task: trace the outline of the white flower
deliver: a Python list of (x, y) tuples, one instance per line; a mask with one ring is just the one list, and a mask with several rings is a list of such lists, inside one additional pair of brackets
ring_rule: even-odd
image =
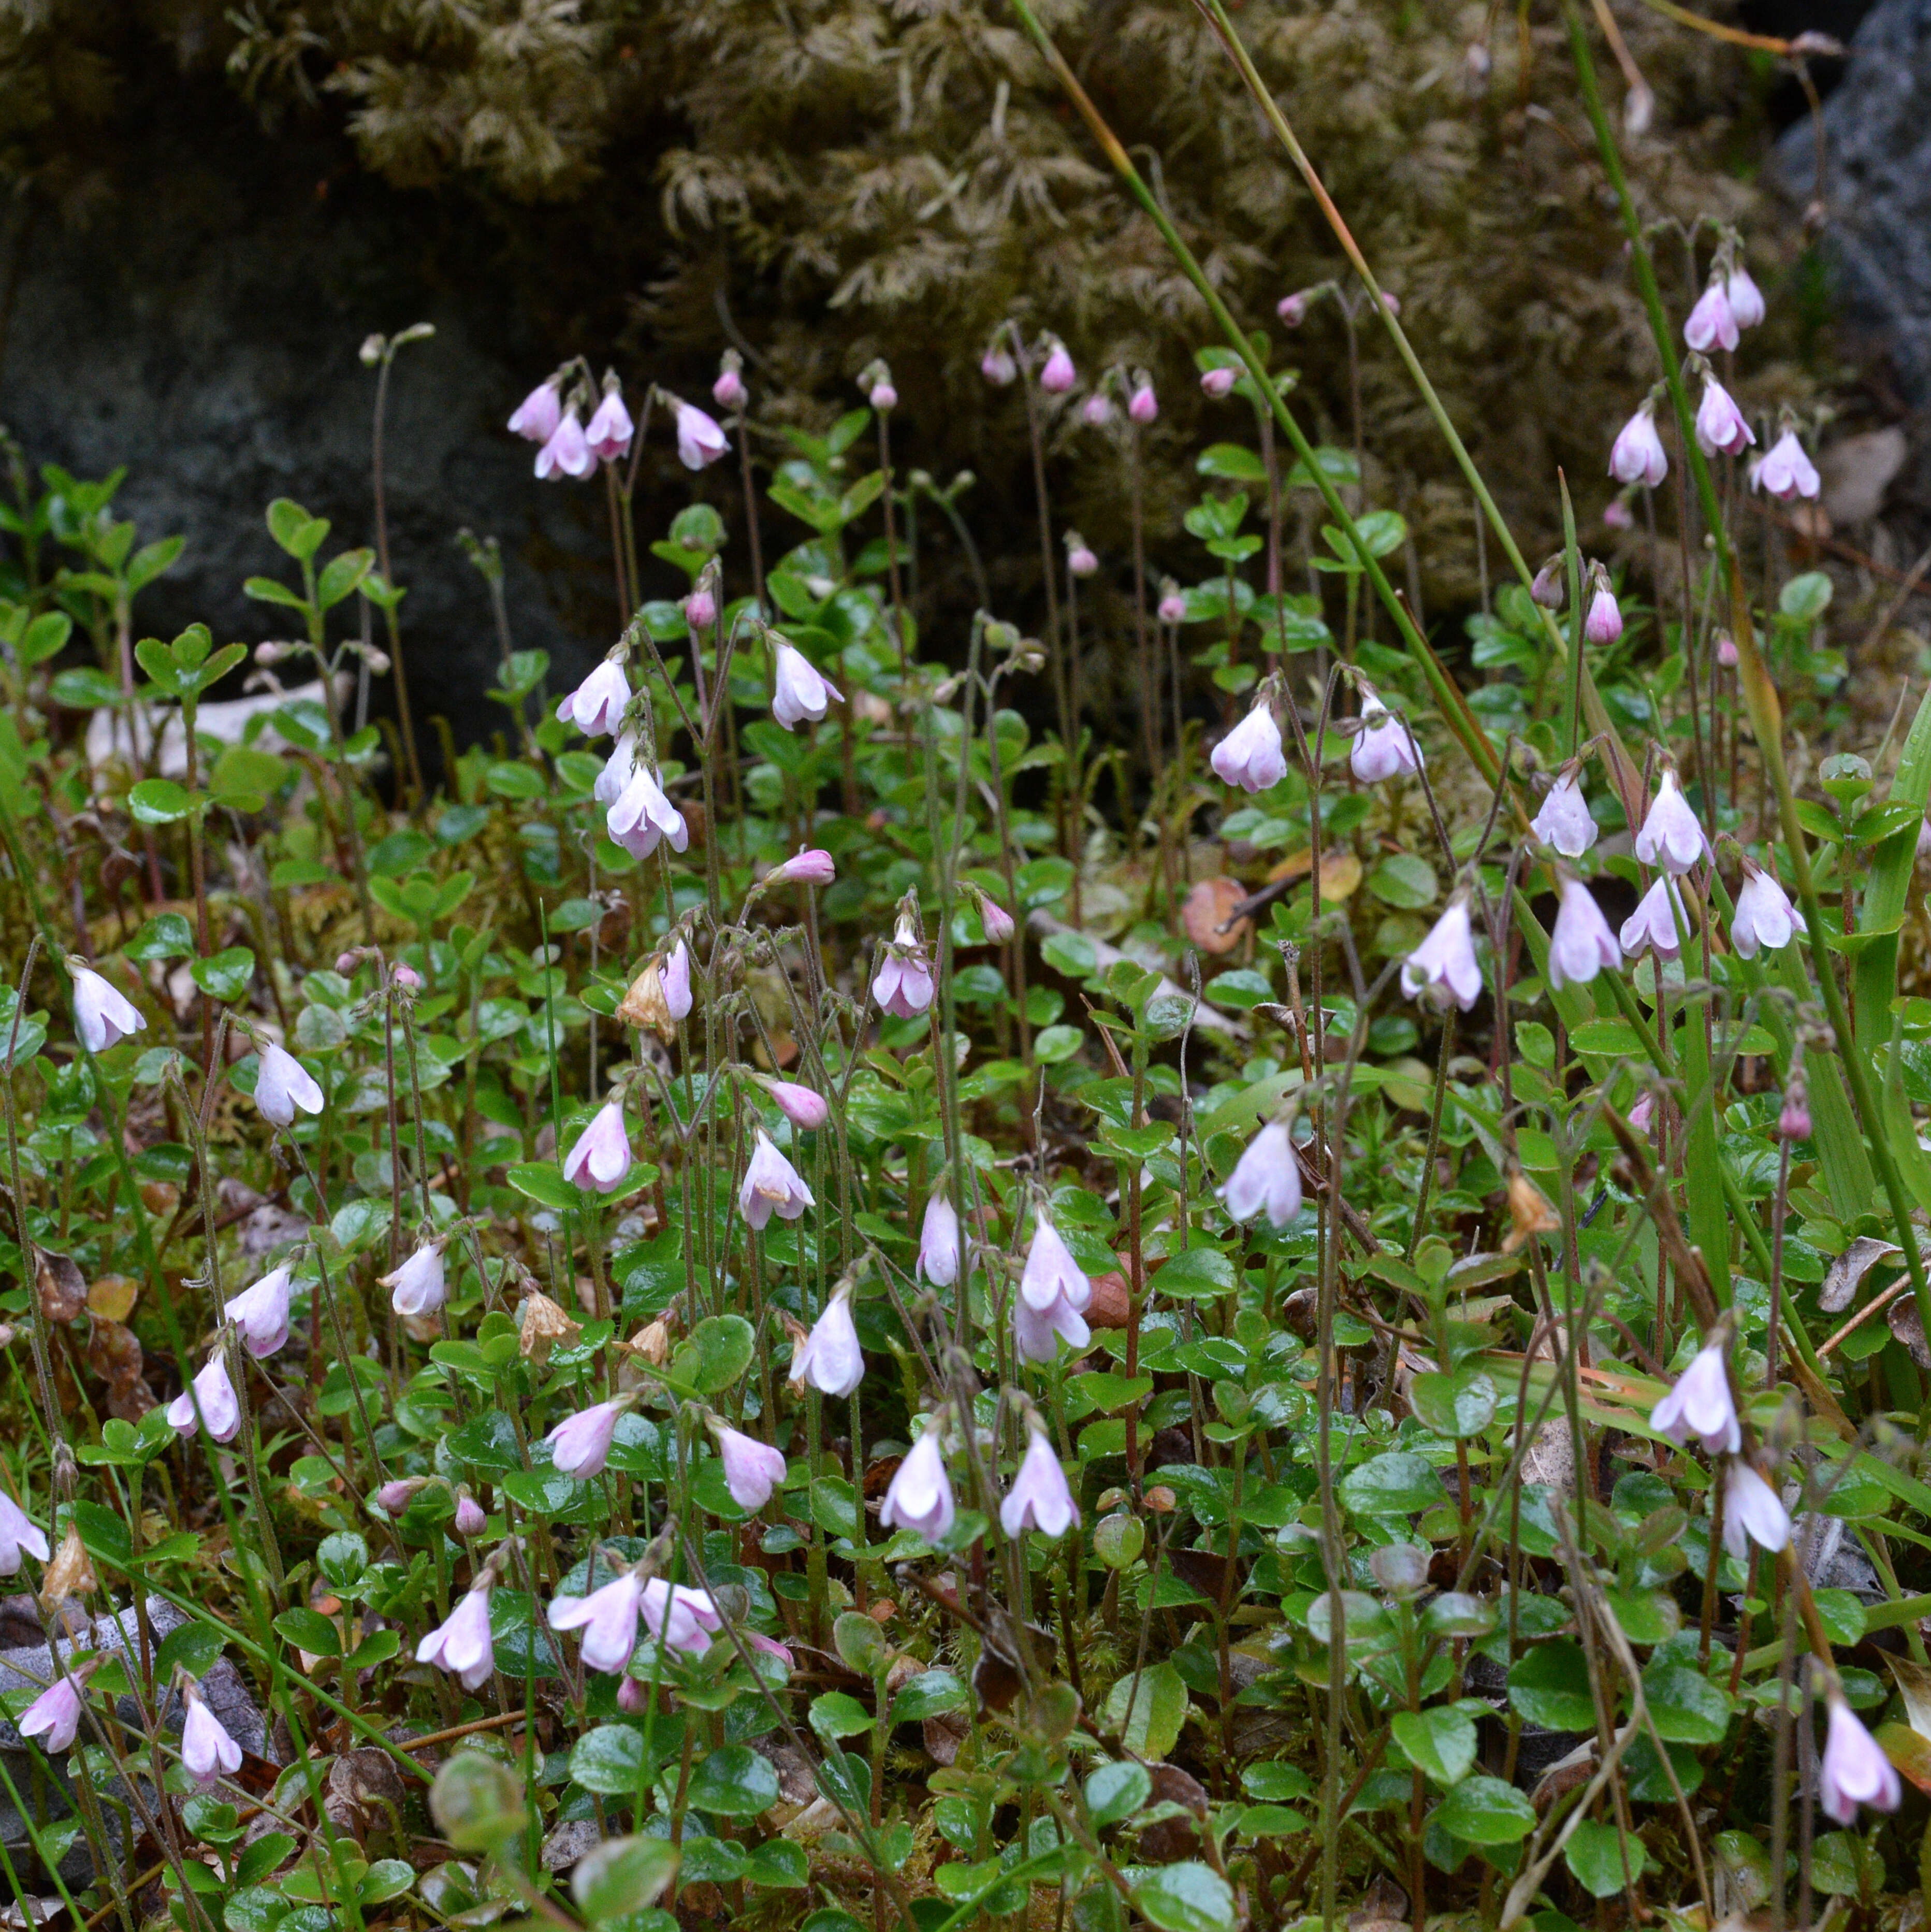
[(754, 1148), (739, 1189), (739, 1208), (748, 1225), (754, 1230), (763, 1230), (775, 1211), (783, 1220), (796, 1220), (815, 1202), (811, 1190), (760, 1126), (755, 1130)]
[(184, 1718), (181, 1736), (182, 1762), (198, 1784), (211, 1786), (223, 1774), (232, 1775), (241, 1769), (243, 1756), (241, 1748), (207, 1706), (198, 1684), (189, 1684), (186, 1691), (187, 1708)]
[(1423, 942), (1403, 964), (1401, 976), (1404, 992), (1411, 998), (1427, 997), (1432, 1004), (1445, 1005), (1450, 998), (1464, 1012), (1472, 1009), (1483, 990), (1483, 975), (1475, 954), (1466, 892), (1458, 892)]
[(286, 1343), (289, 1330), (292, 1276), (289, 1267), (284, 1265), (273, 1270), (224, 1304), (223, 1314), (237, 1325), (249, 1354), (259, 1360), (277, 1353)]
[(412, 1316), (427, 1315), (442, 1306), (446, 1297), (443, 1251), (447, 1238), (439, 1238), (421, 1245), (391, 1274), (377, 1277), (380, 1285), (391, 1288), (391, 1306), (397, 1313)]
[(637, 765), (637, 743), (634, 733), (626, 730), (620, 734), (593, 787), (592, 796), (597, 802), (607, 807), (614, 804), (632, 778)]
[(457, 1677), (466, 1690), (478, 1689), (494, 1670), (493, 1648), (489, 1609), (490, 1590), (487, 1585), (469, 1590), (444, 1623), (429, 1632), (419, 1642), (415, 1654), (417, 1662), (430, 1664)]
[(631, 695), (622, 665), (607, 656), (559, 703), (556, 716), (560, 721), (572, 723), (588, 736), (616, 734)]
[(1821, 1808), (1835, 1823), (1848, 1826), (1855, 1822), (1860, 1804), (1882, 1812), (1895, 1811), (1900, 1801), (1901, 1787), (1897, 1774), (1885, 1751), (1834, 1688), (1830, 1700), (1827, 1743), (1819, 1769), (1819, 1796)]
[(1775, 877), (1746, 859), (1746, 878), (1737, 896), (1730, 936), (1736, 952), (1744, 958), (1753, 958), (1761, 946), (1777, 951), (1788, 944), (1795, 933), (1807, 932), (1807, 925)]
[(255, 1100), (259, 1112), (274, 1126), (285, 1128), (292, 1124), (296, 1108), (311, 1114), (320, 1112), (325, 1101), (322, 1088), (296, 1058), (274, 1042), (266, 1042), (259, 1048)]
[(1599, 833), (1575, 771), (1569, 770), (1559, 773), (1531, 825), (1533, 834), (1564, 857), (1579, 859), (1594, 844)]
[(556, 1424), (544, 1438), (552, 1448), (552, 1464), (559, 1472), (586, 1481), (603, 1472), (614, 1441), (616, 1426), (628, 1408), (628, 1399), (619, 1396), (574, 1413)]
[(1754, 485), (1780, 500), (1789, 501), (1798, 496), (1815, 500), (1819, 494), (1822, 479), (1794, 430), (1786, 430), (1756, 466), (1753, 479)]
[(884, 947), (872, 986), (873, 995), (882, 1011), (901, 1018), (913, 1018), (930, 1009), (935, 990), (932, 976), (910, 914), (899, 915), (893, 940)]
[(1724, 281), (1713, 277), (1685, 322), (1684, 338), (1690, 348), (1704, 355), (1717, 347), (1733, 351), (1739, 343), (1738, 323), (1729, 303)]
[(1620, 944), (1624, 953), (1633, 960), (1646, 950), (1652, 950), (1660, 960), (1674, 961), (1681, 953), (1682, 938), (1671, 876), (1660, 874), (1619, 931)]
[(1695, 423), (1697, 440), (1706, 455), (1720, 452), (1735, 455), (1755, 444), (1756, 438), (1736, 404), (1714, 376), (1707, 376)]
[(1277, 1120), (1262, 1127), (1245, 1149), (1225, 1186), (1219, 1191), (1230, 1215), (1237, 1222), (1248, 1222), (1264, 1214), (1275, 1227), (1287, 1226), (1300, 1213), (1303, 1196), (1298, 1163), (1288, 1126)]
[(1051, 1361), (1057, 1353), (1057, 1336), (1077, 1349), (1087, 1346), (1091, 1331), (1082, 1317), (1091, 1300), (1091, 1284), (1043, 1211), (1038, 1216), (1018, 1292), (1012, 1303), (1015, 1344), (1022, 1360)]
[(940, 1445), (937, 1423), (931, 1421), (895, 1472), (880, 1511), (881, 1525), (914, 1530), (929, 1543), (937, 1543), (951, 1529), (956, 1514), (953, 1493)]
[(1623, 962), (1621, 949), (1588, 886), (1578, 878), (1565, 876), (1561, 883), (1559, 909), (1549, 947), (1549, 979), (1552, 987), (1559, 989), (1567, 984), (1591, 982), (1602, 968), (1617, 969)]
[(1666, 479), (1669, 467), (1666, 452), (1655, 423), (1654, 403), (1647, 400), (1623, 427), (1613, 444), (1609, 472), (1615, 480), (1627, 485), (1641, 483), (1654, 490)]
[(1379, 698), (1370, 693), (1363, 698), (1360, 728), (1353, 740), (1350, 754), (1351, 766), (1356, 778), (1363, 784), (1377, 784), (1396, 775), (1416, 772), (1423, 763), (1423, 755), (1408, 727), (1394, 717)]
[(730, 444), (722, 429), (706, 412), (681, 400), (676, 404), (676, 430), (679, 458), (687, 469), (697, 472), (727, 453)]
[(622, 792), (607, 809), (606, 823), (610, 837), (639, 861), (649, 857), (661, 840), (667, 840), (673, 850), (681, 853), (688, 849), (689, 835), (685, 819), (671, 804), (648, 766), (637, 760)]
[(1735, 1455), (1741, 1446), (1741, 1428), (1730, 1390), (1725, 1345), (1720, 1340), (1705, 1345), (1651, 1412), (1651, 1426), (1681, 1448), (1694, 1436), (1708, 1453)]
[(137, 1009), (100, 974), (83, 967), (72, 968), (75, 1022), (81, 1039), (89, 1052), (100, 1053), (147, 1026), (145, 1018)]
[(842, 700), (842, 694), (795, 647), (781, 640), (774, 639), (775, 652), (772, 709), (774, 718), (787, 729), (794, 729), (800, 722), (822, 720), (832, 699)]
[(1791, 1541), (1790, 1519), (1775, 1489), (1750, 1464), (1740, 1457), (1732, 1457), (1726, 1462), (1724, 1481), (1723, 1538), (1728, 1552), (1740, 1562), (1747, 1558), (1751, 1543), (1773, 1554), (1785, 1550)]
[[(183, 1437), (193, 1435), (203, 1421), (213, 1441), (224, 1444), (233, 1439), (241, 1426), (239, 1403), (220, 1352), (217, 1348), (194, 1378), (191, 1391), (185, 1392), (167, 1406), (166, 1420)], [(198, 1399), (201, 1414), (198, 1422), (195, 1409)]]
[(942, 1183), (929, 1198), (922, 1220), (916, 1265), (917, 1270), (930, 1284), (941, 1287), (952, 1286), (957, 1279), (961, 1259), (960, 1226), (958, 1216)]
[(861, 1346), (849, 1306), (851, 1289), (849, 1283), (839, 1284), (803, 1344), (795, 1350), (789, 1378), (794, 1384), (808, 1384), (825, 1394), (841, 1397), (850, 1395), (862, 1382), (865, 1371)]
[(1708, 841), (1695, 814), (1680, 790), (1674, 769), (1665, 766), (1656, 795), (1633, 844), (1639, 862), (1678, 875), (1685, 873), (1709, 854)]
[(1030, 1527), (1055, 1538), (1081, 1520), (1060, 1462), (1046, 1436), (1036, 1429), (1030, 1431), (1028, 1449), (1000, 1510), (1001, 1525), (1008, 1536), (1018, 1537)]
[(615, 1191), (630, 1171), (631, 1156), (621, 1097), (613, 1097), (600, 1109), (565, 1157), (561, 1167), (565, 1179), (581, 1190), (608, 1194)]
[(1216, 745), (1210, 760), (1213, 769), (1222, 782), (1252, 794), (1270, 789), (1285, 775), (1287, 766), (1279, 728), (1274, 718), (1270, 700), (1264, 697), (1254, 705), (1245, 719)]

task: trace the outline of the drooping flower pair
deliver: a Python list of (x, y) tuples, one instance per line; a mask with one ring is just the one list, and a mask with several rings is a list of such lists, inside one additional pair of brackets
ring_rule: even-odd
[[(941, 1445), (946, 1419), (941, 1415), (928, 1418), (926, 1426), (894, 1474), (880, 1511), (882, 1525), (913, 1531), (929, 1543), (937, 1544), (950, 1532), (956, 1517), (956, 1504)], [(1035, 1418), (1029, 1422), (1027, 1451), (1000, 1508), (1000, 1524), (1008, 1536), (1017, 1538), (1033, 1528), (1056, 1538), (1082, 1520), (1060, 1462)]]

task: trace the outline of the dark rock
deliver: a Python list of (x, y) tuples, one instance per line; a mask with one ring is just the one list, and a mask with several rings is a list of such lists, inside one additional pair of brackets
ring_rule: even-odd
[[(1931, 401), (1931, 0), (1882, 0), (1866, 16), (1851, 43), (1844, 73), (1822, 111), (1827, 148), (1823, 190), (1828, 215), (1825, 243), (1845, 326), (1854, 346), (1882, 356), (1903, 399), (1915, 407)], [(1816, 128), (1809, 117), (1791, 128), (1780, 142), (1776, 166), (1783, 188), (1800, 206), (1808, 206), (1816, 191)]]
[[(435, 755), (430, 715), (448, 716), (461, 742), (507, 726), (506, 716), (485, 698), (501, 656), (487, 588), (454, 541), (462, 526), (501, 541), (514, 643), (553, 652), (553, 685), (586, 667), (616, 627), (607, 512), (601, 484), (537, 484), (531, 447), (502, 428), (517, 400), (559, 358), (523, 319), (496, 264), (500, 247), (484, 218), (465, 202), (403, 194), (345, 166), (334, 144), (292, 136), (265, 142), (226, 89), (183, 82), (179, 105), (128, 134), (141, 191), (103, 197), (86, 227), (67, 226), (44, 208), (0, 230), (0, 416), (36, 466), (50, 461), (85, 479), (127, 467), (116, 506), (145, 542), (178, 532), (187, 540), (181, 561), (136, 602), (137, 634), (169, 635), (200, 619), (223, 640), (286, 636), (288, 613), (244, 596), (247, 576), (294, 574), (265, 527), (267, 503), (288, 495), (334, 524), (325, 553), (373, 542), (369, 463), (376, 376), (358, 357), (366, 335), (430, 321), (436, 334), (398, 352), (389, 389), (388, 510), (394, 572), (406, 587), (403, 638), (424, 755)], [(354, 599), (337, 609), (337, 634), (355, 620)], [(653, 511), (640, 541), (660, 533)], [(379, 684), (373, 708), (393, 704)]]

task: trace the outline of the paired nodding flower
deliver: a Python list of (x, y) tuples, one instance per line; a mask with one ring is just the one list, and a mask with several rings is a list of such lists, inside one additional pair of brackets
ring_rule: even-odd
[(739, 1206), (748, 1226), (756, 1232), (763, 1230), (775, 1213), (784, 1221), (796, 1220), (815, 1202), (812, 1192), (760, 1125), (754, 1130), (754, 1148), (739, 1189)]
[(872, 982), (872, 993), (881, 1010), (898, 1018), (915, 1018), (930, 1009), (934, 994), (933, 976), (910, 910), (899, 913), (892, 940), (887, 944)]
[(1420, 770), (1425, 760), (1408, 726), (1396, 718), (1377, 694), (1370, 689), (1363, 693), (1359, 728), (1351, 746), (1350, 763), (1354, 777), (1363, 784), (1377, 784), (1399, 775), (1412, 774)]
[(1246, 1147), (1219, 1193), (1230, 1216), (1237, 1222), (1248, 1222), (1263, 1215), (1276, 1228), (1288, 1226), (1300, 1213), (1303, 1200), (1297, 1160), (1287, 1123), (1276, 1120), (1263, 1126)]
[(1083, 1316), (1091, 1300), (1092, 1286), (1042, 1209), (1039, 1214), (1012, 1312), (1013, 1334), (1017, 1353), (1024, 1360), (1044, 1362), (1054, 1359), (1059, 1338), (1078, 1350), (1090, 1341), (1090, 1330)]
[(865, 1372), (862, 1352), (850, 1306), (851, 1283), (843, 1281), (836, 1288), (807, 1337), (795, 1347), (790, 1374), (790, 1381), (835, 1397), (848, 1396), (861, 1384)]
[(934, 1415), (894, 1473), (880, 1510), (881, 1525), (915, 1531), (928, 1543), (937, 1544), (950, 1531), (956, 1516), (955, 1499), (940, 1445), (942, 1418)]

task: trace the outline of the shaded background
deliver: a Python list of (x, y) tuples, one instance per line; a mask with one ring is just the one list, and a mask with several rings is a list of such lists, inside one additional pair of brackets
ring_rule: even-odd
[[(418, 704), (472, 739), (501, 722), (483, 696), (499, 655), (485, 589), (454, 542), (461, 527), (501, 540), (516, 644), (550, 649), (567, 673), (604, 647), (616, 624), (601, 488), (538, 484), (502, 421), (526, 389), (569, 354), (703, 397), (727, 341), (742, 345), (763, 420), (823, 424), (854, 401), (856, 370), (886, 354), (903, 400), (894, 442), (903, 464), (978, 477), (965, 502), (1004, 615), (1036, 620), (1039, 571), (1020, 398), (983, 384), (977, 358), (1002, 316), (1065, 335), (1085, 375), (1117, 360), (1155, 370), (1164, 407), (1150, 444), (1149, 541), (1156, 567), (1192, 581), (1207, 561), (1178, 526), (1207, 436), (1252, 440), (1245, 410), (1201, 402), (1190, 353), (1212, 334), (1148, 224), (1106, 176), (1000, 0), (355, 0), (229, 10), (200, 0), (0, 0), (0, 416), (28, 455), (90, 477), (127, 466), (120, 502), (146, 539), (179, 531), (187, 552), (139, 604), (140, 628), (169, 634), (193, 618), (251, 641), (279, 628), (240, 584), (279, 563), (261, 513), (284, 494), (334, 520), (340, 542), (369, 542), (368, 438), (375, 379), (356, 357), (364, 335), (431, 320), (436, 337), (401, 352), (391, 388), (390, 523)], [(1607, 500), (1607, 442), (1656, 373), (1555, 26), (1498, 32), (1486, 88), (1466, 77), (1483, 9), (1395, 0), (1249, 0), (1236, 18), (1405, 315), (1420, 352), (1530, 554), (1556, 541), (1558, 464), (1592, 522)], [(1630, 142), (1632, 172), (1652, 214), (1739, 224), (1774, 316), (1745, 346), (1736, 387), (1747, 404), (1792, 401), (1828, 420), (1824, 442), (1904, 428), (1931, 394), (1931, 3), (1824, 6), (1773, 0), (1732, 18), (1763, 32), (1860, 32), (1851, 62), (1813, 62), (1832, 136), (1822, 250), (1799, 222), (1816, 190), (1804, 97), (1785, 65), (1669, 26), (1634, 0), (1614, 0), (1617, 19), (1658, 104), (1650, 131)], [(1303, 375), (1303, 416), (1332, 441), (1351, 440), (1345, 339), (1331, 304), (1290, 340), (1272, 316), (1279, 296), (1338, 272), (1337, 250), (1185, 0), (1060, 0), (1039, 9), (1244, 320), (1269, 327)], [(1383, 344), (1365, 333), (1362, 374), (1370, 500), (1408, 515), (1431, 627), (1450, 626), (1477, 595), (1470, 502)], [(1117, 454), (1067, 412), (1053, 431), (1055, 502), (1102, 555), (1095, 613), (1103, 636), (1126, 632), (1126, 493)], [(959, 638), (972, 602), (961, 560), (942, 530), (924, 559), (922, 617), (940, 654)], [(1883, 563), (1911, 546), (1921, 487), (1906, 464), (1849, 531)], [(661, 444), (646, 454), (640, 536), (658, 536), (693, 487)], [(727, 518), (727, 589), (748, 587), (734, 463), (698, 483)], [(1129, 652), (1101, 653), (1099, 704), (1123, 696)], [(767, 556), (807, 533), (768, 508)]]

